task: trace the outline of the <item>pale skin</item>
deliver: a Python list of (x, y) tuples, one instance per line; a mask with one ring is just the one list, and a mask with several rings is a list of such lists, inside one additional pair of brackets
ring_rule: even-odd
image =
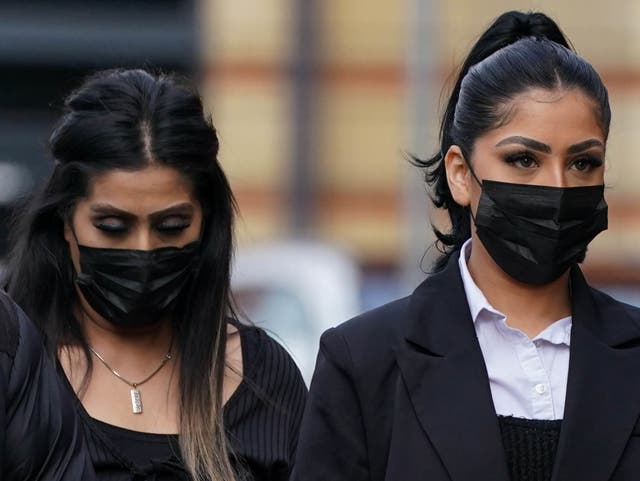
[[(71, 220), (73, 227), (66, 222), (64, 232), (75, 268), (79, 270), (79, 255), (77, 243), (93, 247), (147, 250), (169, 246), (181, 247), (198, 239), (202, 222), (202, 209), (189, 184), (175, 169), (154, 164), (136, 171), (114, 170), (101, 175), (93, 180), (89, 194), (78, 202)], [(179, 390), (180, 354), (173, 345), (171, 360), (153, 378), (139, 387), (143, 403), (143, 411), (140, 415), (131, 413), (130, 388), (94, 357), (93, 370), (85, 391), (79, 394), (84, 407), (93, 418), (135, 431), (167, 434), (179, 432)], [(170, 319), (162, 319), (156, 324), (144, 328), (126, 329), (115, 326), (95, 312), (77, 289), (79, 303), (76, 307), (89, 343), (113, 368), (132, 383), (144, 379), (158, 366), (170, 347), (172, 337)], [(240, 336), (236, 329), (229, 325), (225, 356), (227, 364), (222, 395), (224, 404), (240, 385), (243, 367)], [(60, 361), (77, 394), (87, 365), (84, 356), (78, 349), (63, 348), (59, 354)]]
[[(554, 90), (532, 89), (517, 96), (508, 107), (511, 109), (507, 123), (477, 138), (473, 146), (470, 162), (479, 180), (483, 179), (514, 183), (564, 187), (599, 185), (604, 184), (605, 134), (598, 123), (594, 102), (578, 90)], [(548, 285), (534, 286), (522, 283), (510, 277), (495, 263), (478, 238), (471, 220), (472, 243), (473, 247), (468, 263), (469, 270), (474, 280), (492, 306), (506, 315), (508, 324), (533, 338), (554, 322), (571, 314), (568, 272)], [(445, 165), (449, 187), (455, 201), (462, 206), (469, 206), (475, 214), (482, 189), (473, 177), (460, 148), (454, 144), (445, 155)]]

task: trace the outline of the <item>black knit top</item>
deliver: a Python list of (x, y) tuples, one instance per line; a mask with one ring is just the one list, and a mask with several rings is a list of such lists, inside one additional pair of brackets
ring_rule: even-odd
[[(284, 481), (288, 479), (295, 453), (298, 432), (307, 392), (305, 385), (294, 362), (282, 347), (262, 330), (254, 327), (240, 327), (243, 362), (244, 380), (224, 406), (224, 420), (230, 442), (239, 462), (234, 463), (237, 471), (244, 474), (243, 479), (254, 481)], [(78, 402), (89, 451), (99, 481), (191, 481), (183, 466), (177, 435), (143, 433), (110, 425), (91, 418)]]
[(536, 420), (502, 416), (499, 416), (499, 423), (511, 481), (549, 481), (552, 474), (558, 443), (562, 420)]

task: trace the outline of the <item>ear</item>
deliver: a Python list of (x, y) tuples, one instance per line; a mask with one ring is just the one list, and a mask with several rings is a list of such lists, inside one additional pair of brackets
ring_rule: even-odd
[(444, 160), (447, 180), (452, 196), (456, 203), (462, 206), (469, 206), (471, 197), (470, 181), (471, 177), (469, 167), (459, 146), (453, 144), (445, 154)]

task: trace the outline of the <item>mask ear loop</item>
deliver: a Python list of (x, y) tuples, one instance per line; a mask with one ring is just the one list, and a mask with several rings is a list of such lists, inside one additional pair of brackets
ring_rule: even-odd
[[(477, 176), (470, 162), (467, 158), (467, 156), (463, 151), (463, 158), (472, 175), (476, 182), (482, 190), (482, 183)], [(476, 223), (476, 218), (474, 215), (470, 205), (468, 206), (470, 215), (473, 221), (474, 225), (478, 225)]]
[[(71, 232), (74, 239), (79, 252), (81, 244), (80, 244), (73, 226), (72, 220), (70, 215), (68, 215), (68, 211), (64, 211), (59, 214), (62, 219), (66, 224)], [(79, 270), (76, 269), (72, 261), (71, 263), (71, 267), (73, 274), (75, 280), (77, 281), (80, 277), (85, 275), (79, 266)], [(70, 256), (69, 260), (71, 261), (71, 253), (69, 251), (69, 256)]]
[(75, 232), (75, 229), (69, 223), (69, 228), (72, 233), (72, 234), (77, 246), (79, 247), (80, 245), (79, 241)]
[(482, 188), (482, 183), (477, 176), (473, 167), (467, 157), (466, 153), (462, 152), (464, 161), (478, 185)]
[(60, 208), (58, 211), (58, 214), (61, 219), (69, 228), (75, 241), (77, 246), (80, 246), (75, 230), (73, 226), (72, 217), (70, 214), (68, 209), (64, 209)]

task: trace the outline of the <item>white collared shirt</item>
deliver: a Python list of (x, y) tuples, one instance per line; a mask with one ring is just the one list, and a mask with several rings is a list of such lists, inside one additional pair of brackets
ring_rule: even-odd
[(467, 265), (467, 261), (471, 252), (471, 238), (462, 247), (459, 259), (459, 266), (467, 299), (488, 374), (494, 406), (497, 414), (524, 418), (544, 420), (563, 419), (568, 373), (572, 317), (567, 317), (556, 321), (532, 339), (520, 330), (509, 327), (505, 316), (491, 306), (470, 275)]

